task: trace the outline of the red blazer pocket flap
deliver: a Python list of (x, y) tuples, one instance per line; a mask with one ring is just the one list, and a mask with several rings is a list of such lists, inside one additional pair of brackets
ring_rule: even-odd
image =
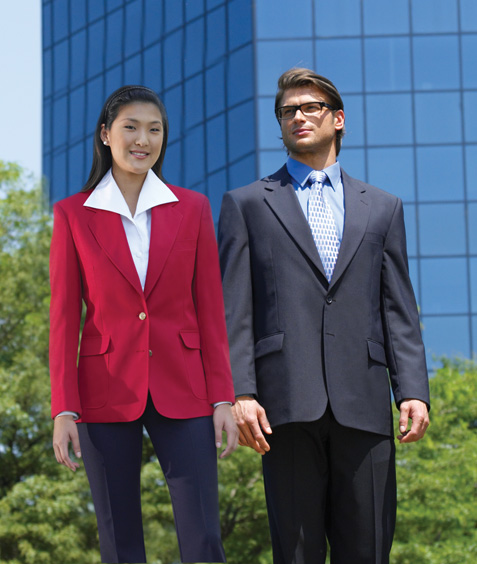
[(200, 342), (200, 336), (199, 332), (195, 331), (187, 331), (181, 330), (180, 333), (183, 342), (186, 347), (190, 349), (201, 349)]
[(110, 340), (110, 335), (100, 335), (96, 336), (90, 336), (82, 337), (81, 341), (80, 350), (80, 356), (88, 356), (101, 355), (106, 353), (109, 346)]

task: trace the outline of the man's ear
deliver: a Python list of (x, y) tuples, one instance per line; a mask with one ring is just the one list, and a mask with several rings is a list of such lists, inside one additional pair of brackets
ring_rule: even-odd
[(344, 128), (345, 122), (345, 116), (344, 111), (340, 109), (341, 110), (337, 110), (334, 112), (335, 124), (335, 129), (337, 130), (341, 130)]

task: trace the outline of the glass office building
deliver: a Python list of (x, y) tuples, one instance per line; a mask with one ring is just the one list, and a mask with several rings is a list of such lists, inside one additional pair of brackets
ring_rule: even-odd
[(421, 311), (424, 337), (430, 366), (439, 366), (439, 355), (471, 357), (477, 353), (477, 2), (473, 0), (192, 0), (43, 0), (44, 124), (43, 166), (52, 202), (78, 191), (86, 178), (91, 160), (92, 135), (101, 106), (108, 94), (123, 84), (140, 83), (157, 90), (165, 102), (170, 119), (170, 136), (164, 173), (169, 182), (207, 193), (217, 219), (223, 191), (248, 183), (279, 168), (286, 159), (273, 111), (277, 77), (291, 66), (307, 66), (332, 79), (344, 97), (347, 130), (339, 160), (348, 173), (400, 196), (404, 201), (411, 274)]

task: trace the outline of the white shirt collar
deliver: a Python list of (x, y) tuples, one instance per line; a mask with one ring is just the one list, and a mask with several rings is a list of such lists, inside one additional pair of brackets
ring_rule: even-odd
[[(133, 220), (128, 206), (112, 174), (111, 168), (99, 183), (85, 202), (84, 206), (108, 211), (116, 213)], [(169, 189), (165, 183), (160, 180), (152, 170), (149, 170), (142, 187), (139, 196), (135, 216), (156, 206), (176, 201), (179, 201), (175, 194)]]

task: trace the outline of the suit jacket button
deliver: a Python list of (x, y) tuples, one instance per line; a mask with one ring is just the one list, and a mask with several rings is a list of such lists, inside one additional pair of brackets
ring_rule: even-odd
[(149, 356), (151, 357), (153, 353), (152, 354), (152, 350), (149, 350)]
[(145, 312), (141, 312), (138, 317), (139, 317), (140, 320), (145, 320), (146, 318), (146, 314)]
[(326, 302), (327, 304), (331, 304), (333, 301), (333, 300), (332, 296), (328, 295), (326, 298)]

